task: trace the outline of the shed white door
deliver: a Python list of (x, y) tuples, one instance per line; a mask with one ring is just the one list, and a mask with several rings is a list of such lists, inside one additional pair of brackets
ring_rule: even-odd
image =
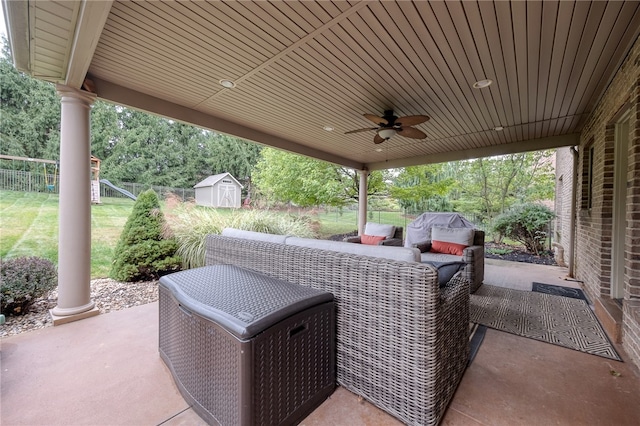
[(226, 184), (222, 183), (224, 184), (220, 184), (219, 189), (218, 196), (219, 194), (218, 202), (218, 206), (223, 207), (235, 207), (234, 203), (236, 192), (236, 186), (232, 184)]

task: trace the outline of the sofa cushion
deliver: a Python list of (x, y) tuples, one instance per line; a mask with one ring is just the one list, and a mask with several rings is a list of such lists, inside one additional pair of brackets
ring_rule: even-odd
[(291, 237), (286, 238), (286, 244), (290, 245), (334, 251), (388, 259), (391, 260), (411, 262), (420, 262), (420, 253), (418, 249), (414, 248), (407, 248), (390, 246), (376, 245), (376, 246), (336, 241)]
[(386, 238), (392, 238), (395, 233), (395, 226), (391, 225), (382, 224), (371, 222), (367, 222), (365, 226), (364, 234), (372, 236), (383, 236)]
[(386, 237), (382, 236), (371, 235), (363, 234), (361, 237), (361, 243), (363, 244), (374, 245), (378, 245), (378, 243), (386, 239)]
[(470, 228), (450, 228), (434, 227), (432, 230), (432, 243), (431, 252), (437, 253), (454, 254), (460, 256), (462, 256), (464, 248), (472, 245), (475, 230)]
[(424, 262), (430, 264), (436, 268), (438, 272), (438, 281), (440, 288), (445, 287), (447, 283), (451, 280), (453, 276), (461, 270), (466, 264), (462, 261), (442, 262), (437, 262)]
[(455, 255), (439, 253), (425, 252), (427, 253), (421, 253), (421, 263), (439, 262), (448, 263), (446, 262), (464, 261), (463, 256), (459, 256)]
[(288, 236), (284, 235), (280, 235), (251, 231), (242, 230), (233, 228), (225, 228), (221, 233), (222, 236), (230, 237), (247, 239), (251, 240), (268, 242), (277, 243), (284, 243)]

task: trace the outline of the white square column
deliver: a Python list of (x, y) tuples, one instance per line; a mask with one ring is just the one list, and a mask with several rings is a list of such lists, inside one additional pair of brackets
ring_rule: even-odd
[(59, 238), (58, 261), (58, 297), (57, 306), (50, 311), (56, 325), (88, 317), (99, 313), (90, 295), (91, 238), (90, 145), (90, 109), (97, 95), (58, 84), (57, 90), (61, 98), (60, 184), (59, 197)]
[(368, 170), (359, 170), (359, 190), (358, 213), (358, 235), (363, 235), (365, 227), (367, 221), (368, 187)]

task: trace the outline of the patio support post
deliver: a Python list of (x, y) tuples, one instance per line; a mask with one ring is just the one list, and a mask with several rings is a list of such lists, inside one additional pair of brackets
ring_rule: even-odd
[(58, 84), (57, 90), (61, 98), (60, 182), (59, 195), (59, 237), (58, 260), (58, 297), (57, 306), (51, 310), (54, 326), (96, 315), (100, 313), (90, 297), (91, 215), (90, 171), (90, 109), (97, 95)]
[(367, 216), (367, 207), (368, 199), (367, 201), (368, 185), (368, 170), (360, 170), (359, 173), (360, 177), (359, 188), (358, 217), (358, 235), (363, 235)]

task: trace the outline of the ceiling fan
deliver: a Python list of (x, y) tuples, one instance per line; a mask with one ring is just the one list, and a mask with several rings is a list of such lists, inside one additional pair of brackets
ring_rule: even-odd
[(430, 117), (423, 115), (416, 115), (401, 117), (394, 116), (393, 110), (386, 110), (381, 118), (372, 114), (364, 114), (364, 117), (378, 125), (377, 127), (366, 128), (345, 132), (347, 134), (375, 130), (376, 134), (374, 138), (374, 143), (379, 144), (392, 137), (397, 134), (401, 136), (417, 139), (423, 139), (428, 136), (420, 130), (409, 126), (420, 124), (430, 119)]

